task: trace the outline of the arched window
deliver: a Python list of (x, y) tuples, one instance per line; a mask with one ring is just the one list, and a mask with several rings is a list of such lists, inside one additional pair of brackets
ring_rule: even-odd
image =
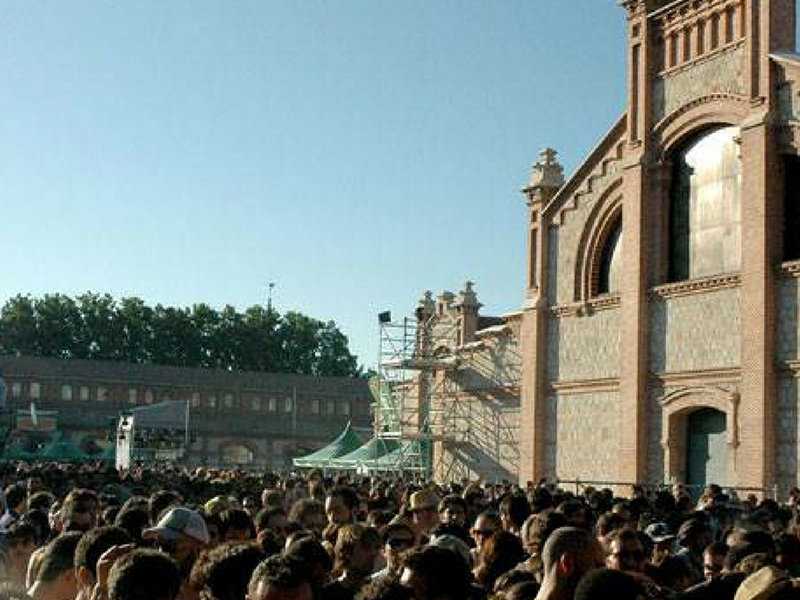
[(670, 281), (678, 281), (736, 271), (740, 268), (741, 254), (741, 190), (742, 172), (738, 138), (739, 130), (735, 127), (722, 127), (704, 132), (690, 140), (673, 155), (673, 169), (670, 196)]
[(602, 250), (598, 267), (597, 294), (606, 294), (618, 292), (620, 287), (620, 281), (622, 245), (621, 241), (622, 225), (622, 221), (619, 217), (610, 230)]

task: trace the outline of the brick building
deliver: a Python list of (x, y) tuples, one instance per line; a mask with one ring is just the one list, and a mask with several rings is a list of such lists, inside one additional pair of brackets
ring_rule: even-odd
[(328, 442), (342, 431), (348, 420), (356, 427), (371, 428), (370, 393), (365, 379), (245, 372), (121, 363), (106, 361), (70, 360), (0, 356), (0, 370), (6, 382), (8, 401), (13, 409), (27, 409), (33, 402), (42, 415), (52, 414), (55, 426), (68, 434), (77, 445), (91, 440), (105, 446), (110, 425), (124, 412), (161, 402), (182, 401), (189, 403), (189, 426), (192, 442), (188, 451), (188, 464), (195, 465), (261, 467), (281, 469), (289, 465), (292, 457), (304, 454)]
[(627, 14), (628, 108), (567, 182), (551, 150), (543, 152), (524, 191), (529, 209), (527, 296), (521, 321), (522, 383), (520, 480), (537, 480), (541, 477), (624, 482), (680, 481), (699, 485), (709, 482), (756, 488), (786, 487), (798, 484), (798, 407), (800, 263), (800, 57), (795, 52), (795, 0), (625, 0), (622, 5)]

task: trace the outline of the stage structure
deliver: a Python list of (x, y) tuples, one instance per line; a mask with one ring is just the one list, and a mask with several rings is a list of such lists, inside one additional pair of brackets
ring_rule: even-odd
[(190, 403), (186, 401), (170, 401), (137, 408), (120, 415), (117, 426), (116, 447), (116, 464), (118, 469), (126, 469), (140, 461), (151, 464), (155, 462), (179, 462), (185, 459), (189, 447), (192, 441), (192, 435), (190, 431)]

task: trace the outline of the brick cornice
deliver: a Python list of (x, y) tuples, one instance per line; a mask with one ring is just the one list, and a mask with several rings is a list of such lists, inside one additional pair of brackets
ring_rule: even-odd
[(598, 311), (614, 309), (619, 307), (621, 302), (619, 293), (606, 294), (592, 298), (584, 302), (579, 302), (552, 307), (550, 310), (553, 315), (559, 317), (588, 316)]
[(741, 277), (739, 273), (727, 274), (701, 278), (658, 286), (651, 289), (650, 294), (653, 299), (658, 300), (685, 296), (723, 289), (736, 288), (740, 286), (741, 282)]
[(723, 383), (736, 383), (741, 377), (741, 371), (739, 367), (731, 368), (714, 369), (698, 371), (687, 371), (668, 373), (651, 373), (649, 377), (666, 387), (702, 383), (720, 382)]

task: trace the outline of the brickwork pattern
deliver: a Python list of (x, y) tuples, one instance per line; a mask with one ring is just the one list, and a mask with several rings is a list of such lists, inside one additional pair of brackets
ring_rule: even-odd
[(745, 67), (744, 47), (740, 45), (730, 50), (714, 55), (687, 68), (656, 78), (654, 84), (652, 106), (654, 119), (657, 121), (684, 105), (698, 98), (714, 94), (730, 94), (743, 95), (745, 91), (744, 71)]
[(798, 345), (800, 345), (800, 320), (798, 320), (798, 306), (800, 306), (800, 287), (796, 278), (780, 281), (778, 288), (778, 307), (777, 340), (777, 359), (783, 361), (796, 360), (798, 356)]
[(547, 454), (550, 458), (549, 471), (560, 479), (576, 479), (604, 481), (612, 481), (616, 478), (619, 444), (619, 431), (622, 426), (618, 394), (611, 392), (562, 395), (550, 397), (549, 402), (547, 436)]
[(551, 381), (572, 381), (618, 377), (620, 372), (620, 326), (618, 309), (607, 309), (582, 317), (551, 317), (548, 329), (548, 376)]
[(658, 373), (667, 372), (696, 371), (709, 369), (738, 367), (740, 360), (740, 297), (738, 289), (725, 289), (705, 293), (654, 301), (651, 307), (651, 323), (650, 364), (651, 371)]
[(776, 472), (778, 485), (784, 490), (798, 484), (798, 418), (800, 414), (798, 410), (798, 390), (797, 379), (792, 378), (783, 378), (779, 381), (778, 396), (776, 411)]

